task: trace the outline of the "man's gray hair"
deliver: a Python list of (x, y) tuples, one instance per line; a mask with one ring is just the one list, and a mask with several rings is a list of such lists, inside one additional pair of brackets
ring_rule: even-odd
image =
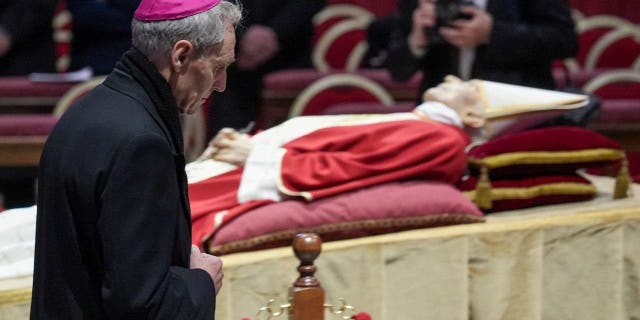
[(152, 61), (163, 57), (167, 57), (173, 45), (180, 40), (188, 40), (193, 44), (196, 53), (201, 56), (204, 56), (208, 50), (223, 41), (226, 26), (230, 24), (235, 26), (240, 20), (242, 15), (241, 10), (238, 6), (228, 1), (223, 0), (219, 4), (204, 12), (176, 20), (144, 21), (133, 19), (132, 24), (132, 44), (144, 54)]

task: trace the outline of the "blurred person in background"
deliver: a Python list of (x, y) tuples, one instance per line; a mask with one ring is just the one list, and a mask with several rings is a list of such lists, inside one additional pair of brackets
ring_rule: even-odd
[(131, 45), (131, 20), (140, 0), (67, 0), (67, 7), (72, 16), (72, 30), (73, 34), (71, 56), (71, 70), (76, 70), (90, 65), (95, 75), (105, 75), (110, 73), (121, 56)]
[(311, 44), (313, 33), (312, 17), (325, 5), (325, 0), (238, 0), (245, 15), (238, 31), (237, 51), (237, 63), (229, 68), (228, 82), (226, 92), (213, 94), (208, 121), (210, 135), (214, 134), (224, 127), (243, 128), (256, 119), (261, 102), (262, 78), (266, 73), (287, 68), (300, 68), (311, 67)]
[(33, 72), (53, 72), (55, 64), (55, 52), (54, 47), (52, 21), (57, 0), (1, 0), (0, 5), (0, 75), (4, 76), (15, 75), (26, 75)]
[(445, 75), (454, 74), (465, 80), (474, 78), (534, 87), (551, 89), (555, 87), (551, 72), (551, 64), (553, 60), (574, 56), (578, 48), (577, 37), (567, 0), (438, 0), (399, 0), (396, 28), (392, 33), (389, 45), (388, 69), (396, 80), (404, 81), (418, 71), (423, 71), (423, 79), (417, 95), (441, 82)]
[(200, 252), (198, 247), (191, 245), (191, 224), (182, 133), (178, 114), (193, 114), (213, 91), (224, 91), (227, 67), (234, 61), (235, 27), (241, 17), (241, 11), (231, 2), (218, 0), (143, 0), (135, 12), (132, 24), (132, 44), (103, 83), (74, 103), (61, 117), (46, 141), (39, 166), (34, 272), (31, 311), (31, 319), (214, 319), (216, 297), (222, 285), (222, 261), (217, 257)]

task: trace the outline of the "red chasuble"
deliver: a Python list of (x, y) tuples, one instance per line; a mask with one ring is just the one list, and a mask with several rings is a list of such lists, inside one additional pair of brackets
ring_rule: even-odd
[[(410, 179), (423, 179), (453, 183), (457, 181), (466, 166), (464, 149), (469, 142), (468, 136), (459, 128), (435, 122), (407, 118), (398, 120), (349, 125), (341, 125), (317, 129), (274, 147), (273, 154), (281, 154), (274, 163), (276, 172), (273, 183), (279, 194), (303, 198), (309, 201), (381, 183)], [(241, 182), (252, 177), (242, 177), (243, 168), (237, 169), (189, 184), (189, 192), (193, 224), (193, 243), (200, 245), (214, 234), (216, 229), (246, 211), (278, 200), (255, 197), (239, 203), (238, 190)], [(249, 172), (250, 160), (244, 172)]]

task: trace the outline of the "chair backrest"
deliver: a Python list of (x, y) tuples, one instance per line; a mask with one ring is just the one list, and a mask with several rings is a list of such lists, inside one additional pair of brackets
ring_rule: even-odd
[[(206, 127), (204, 110), (200, 109), (195, 114), (181, 116), (182, 130), (183, 132), (185, 157), (188, 162), (196, 159), (204, 149), (206, 145)], [(74, 103), (104, 81), (107, 76), (97, 76), (88, 81), (75, 85), (63, 95), (54, 108), (53, 115), (59, 117)]]
[(638, 112), (640, 112), (640, 70), (612, 70), (601, 74), (592, 79), (588, 82), (582, 88), (584, 92), (594, 94), (604, 99), (638, 99), (639, 102), (638, 107), (639, 107)]
[(614, 15), (635, 23), (640, 22), (640, 2), (632, 0), (605, 0), (607, 1), (599, 0), (569, 0), (570, 6), (574, 9), (580, 11), (582, 15), (587, 16), (601, 15), (603, 14)]
[(317, 70), (323, 72), (328, 72), (331, 70), (342, 70), (353, 71), (357, 69), (360, 65), (368, 48), (366, 40), (366, 31), (368, 26), (375, 17), (372, 13), (361, 7), (347, 4), (338, 4), (334, 5), (329, 5), (315, 15), (313, 20), (314, 26), (314, 43), (312, 55), (312, 62)]
[(363, 0), (327, 0), (328, 5), (347, 4), (360, 7), (374, 14), (378, 17), (382, 17), (390, 15), (396, 12), (398, 0), (385, 0), (381, 1)]
[(98, 85), (102, 83), (106, 78), (106, 76), (99, 76), (93, 78), (89, 80), (75, 85), (68, 90), (58, 101), (53, 111), (53, 116), (60, 116), (74, 103)]
[(312, 83), (299, 94), (292, 104), (289, 114), (289, 118), (302, 115), (321, 114), (323, 110), (337, 103), (348, 102), (357, 102), (376, 101), (388, 106), (393, 105), (394, 100), (388, 92), (379, 84), (367, 78), (354, 74), (348, 74), (340, 73), (326, 76)]
[(599, 68), (637, 68), (640, 64), (640, 28), (635, 24), (618, 16), (609, 14), (603, 14), (591, 16), (585, 16), (574, 9), (574, 17), (576, 19), (576, 29), (578, 33), (579, 50), (575, 58), (569, 58), (564, 60), (564, 64), (570, 72), (576, 72), (580, 70), (585, 70), (590, 71)]

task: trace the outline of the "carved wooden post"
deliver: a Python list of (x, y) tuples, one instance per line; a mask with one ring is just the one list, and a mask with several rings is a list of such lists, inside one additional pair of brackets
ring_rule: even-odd
[(290, 314), (289, 320), (324, 320), (324, 291), (320, 284), (314, 276), (316, 268), (312, 262), (319, 256), (321, 249), (321, 241), (319, 237), (312, 233), (301, 233), (296, 235), (293, 241), (293, 249), (295, 254), (300, 261), (299, 267), (297, 268), (300, 275), (291, 288), (290, 287), (289, 298), (292, 308)]

